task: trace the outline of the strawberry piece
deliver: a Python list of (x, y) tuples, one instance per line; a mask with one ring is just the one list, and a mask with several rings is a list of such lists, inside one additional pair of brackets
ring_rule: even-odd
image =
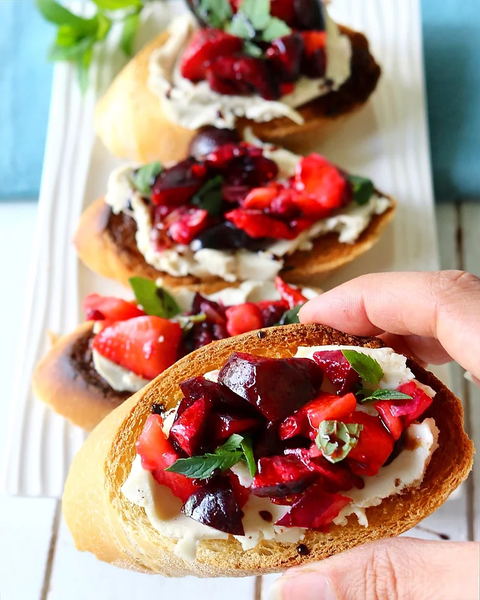
[(249, 56), (219, 56), (206, 67), (206, 77), (212, 90), (225, 95), (248, 95), (257, 94), (268, 100), (277, 100), (281, 97), (280, 85), (278, 80), (267, 61)]
[(237, 503), (240, 509), (246, 504), (251, 494), (250, 488), (246, 488), (241, 485), (237, 475), (231, 471), (228, 472), (229, 481), (235, 497)]
[(146, 379), (153, 379), (176, 361), (178, 349), (182, 335), (182, 330), (179, 324), (156, 316), (141, 316), (130, 320), (117, 322), (97, 334), (93, 340), (92, 348), (106, 358), (119, 365)]
[(275, 279), (275, 286), (281, 297), (283, 301), (287, 303), (289, 308), (293, 308), (299, 304), (306, 303), (307, 299), (301, 292), (298, 288), (291, 286), (277, 276)]
[(272, 202), (278, 193), (276, 186), (271, 186), (269, 187), (255, 188), (251, 190), (243, 201), (242, 206), (247, 209), (259, 209), (263, 210), (268, 208), (271, 206)]
[(322, 207), (316, 200), (315, 198), (307, 194), (297, 192), (291, 195), (293, 205), (295, 209), (301, 211), (306, 216), (316, 221), (317, 220), (325, 218), (329, 216), (332, 211), (328, 208)]
[(295, 88), (295, 84), (293, 83), (283, 83), (280, 85), (281, 95), (282, 96), (289, 94), (293, 92)]
[(238, 228), (244, 231), (252, 238), (261, 238), (265, 237), (279, 239), (293, 239), (298, 235), (294, 228), (289, 227), (286, 223), (276, 218), (266, 215), (261, 210), (245, 209), (235, 209), (225, 214), (225, 218), (233, 223)]
[(326, 53), (325, 49), (326, 43), (326, 31), (302, 31), (301, 34), (304, 44), (304, 53), (301, 67), (302, 73), (311, 78), (320, 78), (325, 76), (326, 68)]
[(167, 230), (169, 235), (176, 244), (188, 245), (195, 237), (199, 233), (208, 227), (209, 221), (209, 213), (204, 209), (181, 207), (171, 213), (168, 218), (169, 223)]
[[(162, 171), (155, 181), (152, 187), (152, 202), (157, 205), (178, 206), (187, 203), (192, 197), (204, 184), (208, 174), (207, 168), (203, 163), (198, 161), (191, 156), (169, 168)], [(167, 215), (162, 215), (163, 218)]]
[(86, 320), (96, 320), (119, 321), (126, 320), (140, 316), (145, 315), (145, 312), (137, 306), (135, 302), (129, 302), (119, 298), (103, 296), (94, 293), (88, 295), (83, 302), (82, 307), (86, 315)]
[(320, 483), (312, 486), (292, 507), (289, 512), (276, 522), (276, 525), (287, 527), (297, 527), (306, 528), (311, 530), (324, 531), (338, 515), (342, 509), (352, 501), (348, 498), (337, 494), (332, 494), (322, 491)]
[(350, 470), (355, 474), (360, 475), (373, 476), (377, 474), (380, 469), (389, 457), (393, 449), (394, 444), (394, 440), (391, 434), (387, 431), (379, 417), (366, 414), (362, 412), (355, 412), (352, 416), (347, 419), (341, 419), (346, 423), (358, 423), (364, 426), (360, 433), (357, 445), (351, 449), (346, 459)]
[(171, 427), (169, 436), (173, 438), (187, 455), (192, 456), (196, 450), (198, 446), (205, 428), (207, 418), (211, 409), (211, 401), (205, 398), (200, 398), (184, 411)]
[(242, 39), (217, 29), (207, 28), (202, 28), (195, 32), (190, 43), (186, 49), (181, 60), (180, 69), (182, 76), (192, 81), (197, 81), (205, 79), (206, 69), (210, 63), (218, 57), (231, 55), (240, 52), (243, 48), (244, 43)]
[(360, 377), (357, 372), (353, 369), (348, 361), (339, 349), (334, 351), (323, 351), (315, 352), (313, 356), (316, 363), (320, 366), (326, 377), (330, 380), (332, 384), (340, 386), (338, 394), (344, 394), (347, 392), (354, 390), (355, 386), (360, 383)]
[(198, 487), (192, 480), (183, 475), (171, 472), (166, 472), (165, 469), (177, 461), (180, 457), (167, 439), (162, 429), (163, 423), (162, 417), (157, 414), (151, 414), (147, 419), (142, 432), (136, 444), (137, 453), (141, 458), (143, 468), (151, 472), (157, 483), (168, 486), (176, 496), (181, 498), (184, 503), (188, 498)]
[(277, 74), (280, 78), (282, 82), (294, 82), (299, 78), (302, 59), (304, 52), (304, 42), (301, 33), (292, 33), (272, 41), (270, 46), (266, 52), (266, 57), (271, 63)]
[(228, 438), (232, 435), (241, 433), (252, 430), (258, 427), (259, 423), (258, 419), (233, 413), (216, 411), (211, 414), (209, 422), (209, 429), (213, 434), (216, 441), (220, 442)]
[(257, 303), (261, 313), (262, 327), (270, 327), (278, 323), (281, 319), (284, 314), (288, 309), (288, 305), (284, 300), (275, 301), (265, 300)]
[(395, 403), (391, 401), (379, 401), (374, 403), (374, 407), (378, 412), (383, 423), (392, 436), (395, 441), (399, 439), (403, 433), (404, 427), (401, 417), (393, 416), (391, 412), (391, 408)]
[(318, 154), (313, 153), (308, 156), (301, 159), (295, 168), (294, 185), (296, 190), (312, 195), (321, 207), (332, 210), (341, 207), (349, 199), (350, 188), (346, 179), (340, 172), (337, 167)]
[(412, 381), (399, 386), (398, 391), (412, 396), (413, 400), (405, 400), (392, 403), (390, 410), (393, 417), (403, 417), (403, 422), (405, 428), (422, 416), (425, 411), (429, 408), (434, 399), (429, 396)]
[(251, 486), (251, 490), (254, 495), (262, 497), (283, 497), (303, 492), (318, 477), (310, 469), (295, 456), (273, 456), (260, 458), (258, 465), (258, 472), (254, 478)]
[(270, 12), (271, 16), (275, 17), (283, 21), (291, 27), (295, 27), (296, 23), (295, 19), (296, 17), (296, 13), (294, 5), (294, 0), (270, 0)]
[(338, 396), (324, 392), (321, 392), (315, 399), (301, 407), (297, 412), (285, 419), (281, 424), (279, 430), (279, 435), (282, 440), (288, 439), (298, 435), (309, 437), (314, 440), (316, 436), (321, 422), (325, 420), (343, 420), (351, 415), (356, 410), (356, 397), (351, 393), (342, 396)]
[(262, 317), (260, 309), (256, 304), (249, 302), (227, 308), (226, 313), (227, 321), (226, 326), (228, 334), (231, 336), (239, 335), (262, 327)]

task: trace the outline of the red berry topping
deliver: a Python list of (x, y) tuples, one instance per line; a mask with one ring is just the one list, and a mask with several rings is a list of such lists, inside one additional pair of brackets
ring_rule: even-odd
[(168, 225), (167, 230), (169, 235), (176, 244), (188, 245), (195, 237), (199, 233), (208, 227), (209, 220), (209, 214), (206, 210), (196, 208), (180, 207), (171, 213), (167, 220)]
[(231, 336), (239, 335), (262, 327), (262, 318), (260, 309), (256, 304), (249, 302), (243, 304), (231, 307), (226, 310), (227, 323), (226, 326), (228, 334)]
[(209, 423), (209, 429), (213, 434), (216, 441), (221, 442), (234, 434), (239, 434), (256, 429), (260, 422), (254, 418), (231, 412), (223, 412), (217, 411), (212, 413)]
[(350, 469), (354, 474), (372, 476), (376, 475), (380, 469), (387, 460), (393, 450), (394, 440), (391, 434), (387, 431), (379, 417), (369, 415), (365, 413), (356, 411), (349, 419), (342, 419), (346, 423), (358, 423), (364, 426), (360, 433), (357, 445), (351, 449), (346, 459)]
[(344, 394), (347, 392), (355, 390), (355, 386), (360, 383), (360, 377), (357, 372), (353, 369), (351, 365), (339, 349), (334, 351), (320, 351), (314, 353), (313, 358), (320, 367), (328, 379), (335, 385), (340, 386), (338, 394)]
[(261, 458), (258, 463), (258, 472), (253, 481), (251, 488), (253, 494), (262, 497), (283, 497), (303, 492), (317, 478), (316, 474), (295, 456), (274, 456)]
[(311, 78), (320, 78), (325, 76), (326, 66), (326, 54), (325, 50), (326, 40), (326, 31), (302, 31), (301, 34), (304, 44), (304, 53), (302, 63), (302, 72), (307, 76)]
[(294, 0), (270, 0), (270, 12), (271, 16), (275, 17), (287, 23), (291, 27), (295, 27), (296, 23), (296, 14), (294, 4)]
[(93, 341), (93, 349), (106, 358), (119, 365), (146, 379), (153, 379), (176, 361), (178, 348), (182, 335), (180, 324), (155, 316), (142, 316), (130, 320), (116, 322), (96, 335)]
[(206, 425), (207, 419), (211, 409), (211, 402), (205, 398), (200, 398), (185, 410), (181, 414), (174, 422), (170, 430), (170, 437), (173, 438), (187, 455), (192, 456), (196, 450), (200, 441)]
[(394, 402), (391, 410), (392, 416), (403, 416), (404, 426), (407, 427), (413, 422), (423, 415), (423, 414), (433, 402), (433, 398), (429, 396), (412, 381), (411, 382), (403, 384), (397, 390), (410, 396), (414, 399)]
[(178, 206), (184, 204), (189, 201), (192, 197), (202, 186), (206, 180), (207, 172), (206, 166), (192, 157), (190, 157), (165, 170), (158, 176), (152, 188), (152, 203), (159, 205), (169, 205)]
[(120, 321), (126, 320), (140, 316), (145, 315), (144, 311), (139, 308), (134, 302), (129, 302), (119, 298), (103, 296), (94, 293), (87, 295), (83, 302), (82, 306), (88, 320), (97, 320)]
[(218, 57), (231, 55), (240, 52), (243, 48), (244, 43), (242, 39), (231, 35), (223, 31), (209, 28), (202, 28), (195, 32), (191, 41), (184, 53), (181, 62), (180, 68), (182, 76), (192, 81), (197, 81), (205, 79), (205, 75), (206, 69), (210, 63)]
[(298, 191), (307, 193), (313, 196), (320, 205), (324, 208), (333, 209), (338, 208), (350, 200), (349, 196), (350, 188), (346, 179), (341, 173), (337, 167), (318, 154), (313, 153), (308, 156), (301, 159), (298, 164), (295, 171), (295, 187)]
[(300, 74), (301, 64), (304, 52), (304, 42), (301, 33), (292, 33), (288, 35), (277, 39), (272, 42), (266, 53), (266, 55), (275, 70), (275, 72), (282, 82), (294, 82), (299, 78)]
[(225, 214), (225, 218), (233, 223), (238, 228), (244, 231), (252, 238), (259, 238), (268, 237), (278, 239), (294, 239), (298, 234), (295, 228), (291, 228), (288, 224), (281, 220), (265, 214), (260, 210), (250, 209), (235, 209)]
[(277, 276), (275, 279), (275, 286), (281, 297), (284, 302), (286, 302), (289, 308), (293, 308), (299, 304), (306, 303), (307, 299), (301, 292), (298, 288), (291, 286)]

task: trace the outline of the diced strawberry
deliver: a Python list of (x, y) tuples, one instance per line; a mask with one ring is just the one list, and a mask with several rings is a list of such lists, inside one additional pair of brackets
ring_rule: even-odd
[(229, 481), (239, 508), (243, 508), (243, 507), (247, 502), (251, 494), (250, 488), (246, 488), (241, 485), (239, 480), (237, 476), (231, 471), (228, 472)]
[(275, 185), (269, 187), (255, 188), (250, 191), (242, 203), (242, 206), (247, 209), (263, 209), (269, 208), (273, 200), (277, 195), (278, 192)]
[(183, 54), (180, 66), (182, 76), (192, 81), (197, 81), (205, 79), (205, 71), (209, 64), (218, 57), (231, 55), (239, 52), (242, 50), (244, 42), (241, 38), (231, 35), (221, 30), (210, 28), (202, 28), (195, 32), (190, 43)]
[(301, 34), (295, 32), (272, 41), (266, 53), (266, 57), (272, 64), (278, 77), (284, 82), (294, 82), (299, 78), (302, 59), (304, 52), (304, 42)]
[(135, 302), (129, 302), (119, 298), (113, 297), (103, 296), (94, 293), (88, 295), (84, 300), (82, 306), (88, 320), (99, 320), (120, 321), (126, 320), (140, 316), (145, 315), (145, 312), (139, 308)]
[[(162, 171), (156, 179), (152, 189), (152, 201), (154, 205), (179, 206), (187, 203), (206, 181), (208, 174), (208, 170), (204, 163), (199, 161), (192, 157), (190, 157)], [(165, 218), (172, 212), (167, 208), (165, 213), (162, 214), (160, 220)]]
[(349, 498), (336, 494), (332, 494), (322, 491), (321, 484), (316, 484), (311, 486), (293, 506), (289, 512), (276, 522), (276, 525), (287, 527), (297, 527), (306, 528), (312, 530), (325, 531), (334, 519), (337, 517), (341, 510), (351, 502)]
[(412, 381), (401, 385), (397, 390), (410, 396), (414, 399), (392, 402), (391, 415), (403, 418), (404, 427), (408, 427), (413, 422), (423, 415), (424, 412), (429, 408), (434, 399), (429, 396)]
[(206, 425), (207, 419), (211, 409), (211, 401), (205, 398), (200, 398), (184, 411), (175, 421), (170, 430), (170, 437), (174, 439), (183, 450), (191, 457), (196, 450), (200, 441)]
[(393, 450), (394, 440), (392, 436), (382, 423), (379, 417), (356, 411), (352, 416), (347, 419), (341, 419), (346, 423), (358, 423), (364, 426), (360, 432), (357, 445), (351, 449), (346, 459), (349, 467), (352, 472), (358, 475), (375, 476), (387, 460)]
[(313, 356), (316, 363), (320, 366), (326, 377), (330, 380), (332, 384), (340, 386), (339, 395), (354, 390), (356, 385), (360, 383), (360, 378), (357, 372), (351, 366), (351, 365), (340, 350), (324, 351), (315, 352)]
[(393, 437), (395, 441), (400, 438), (404, 429), (403, 423), (401, 417), (393, 416), (391, 412), (391, 408), (395, 403), (395, 402), (384, 400), (386, 401), (381, 401), (375, 402), (373, 406), (378, 412), (383, 423)]
[(251, 238), (259, 238), (266, 237), (278, 239), (294, 239), (298, 234), (284, 222), (276, 218), (266, 215), (261, 210), (245, 209), (235, 209), (225, 214), (225, 218), (233, 223), (238, 228), (244, 230)]
[(188, 245), (195, 237), (200, 232), (207, 228), (209, 221), (209, 214), (205, 209), (181, 207), (171, 213), (168, 218), (169, 225), (167, 229), (168, 233), (175, 243), (184, 245)]
[(106, 358), (119, 365), (146, 379), (153, 379), (176, 361), (178, 348), (182, 335), (182, 330), (179, 324), (156, 316), (141, 316), (130, 320), (117, 322), (103, 330), (94, 337), (92, 346), (94, 350)]
[(295, 88), (295, 84), (293, 83), (285, 83), (287, 82), (280, 84), (281, 96), (283, 96), (289, 94), (293, 92)]
[(296, 201), (298, 194), (297, 190), (290, 189), (279, 185), (277, 186), (278, 192), (277, 196), (273, 200), (270, 207), (270, 211), (273, 215), (277, 215), (283, 218), (292, 218), (300, 215), (300, 210)]
[(254, 478), (251, 486), (251, 490), (254, 495), (262, 497), (282, 497), (302, 492), (318, 477), (303, 463), (296, 456), (273, 456), (260, 458), (258, 462), (258, 472)]
[(262, 327), (262, 318), (260, 309), (256, 304), (249, 302), (238, 305), (229, 307), (226, 311), (227, 322), (226, 326), (228, 334), (231, 336), (239, 335)]
[(333, 209), (341, 207), (349, 198), (350, 189), (346, 178), (342, 175), (337, 167), (318, 154), (313, 153), (300, 160), (296, 167), (294, 181), (295, 189), (301, 192), (305, 192), (313, 196), (320, 206), (324, 208)]
[(281, 277), (277, 276), (275, 279), (275, 286), (281, 297), (283, 301), (287, 303), (289, 308), (293, 308), (299, 304), (306, 303), (307, 299), (301, 292), (298, 288), (292, 286), (286, 283)]
[(350, 393), (343, 396), (338, 396), (331, 394), (321, 392), (319, 396), (310, 402), (306, 404), (297, 411), (282, 422), (279, 429), (280, 438), (283, 440), (299, 435), (307, 436), (314, 440), (316, 436), (321, 422), (325, 420), (343, 420), (351, 415), (356, 410), (356, 399), (354, 395)]
[(154, 478), (158, 483), (168, 486), (176, 496), (180, 498), (185, 502), (188, 498), (198, 487), (194, 484), (192, 480), (183, 475), (171, 472), (166, 472), (165, 469), (170, 466), (180, 458), (180, 457), (167, 439), (162, 429), (163, 423), (162, 417), (157, 414), (153, 414), (148, 417), (141, 434), (136, 444), (137, 453), (141, 457), (142, 467), (146, 470), (151, 471)]
[(302, 73), (311, 78), (319, 78), (325, 76), (326, 66), (326, 53), (325, 49), (326, 41), (326, 31), (302, 31), (301, 33), (304, 43), (305, 48), (302, 63)]
[(216, 411), (211, 413), (209, 423), (209, 431), (211, 431), (216, 441), (220, 442), (228, 438), (234, 434), (238, 434), (255, 429), (259, 426), (259, 420), (243, 415)]
[(296, 209), (301, 211), (306, 216), (316, 220), (322, 219), (327, 217), (331, 214), (331, 209), (321, 206), (314, 197), (308, 194), (297, 192), (292, 197), (293, 203)]

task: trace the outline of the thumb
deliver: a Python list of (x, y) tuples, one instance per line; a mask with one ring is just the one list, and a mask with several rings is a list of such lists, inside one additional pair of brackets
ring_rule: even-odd
[(398, 538), (371, 543), (337, 555), (325, 560), (289, 570), (275, 582), (271, 589), (270, 600), (479, 600), (479, 544), (469, 542), (433, 542), (408, 538)]

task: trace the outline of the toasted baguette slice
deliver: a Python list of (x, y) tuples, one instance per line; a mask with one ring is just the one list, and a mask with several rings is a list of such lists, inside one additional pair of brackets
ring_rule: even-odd
[[(117, 280), (127, 285), (130, 277), (139, 276), (155, 280), (162, 279), (162, 285), (172, 289), (184, 287), (204, 293), (211, 293), (231, 285), (216, 275), (202, 280), (194, 276), (176, 277), (159, 271), (147, 263), (137, 247), (135, 239), (136, 227), (134, 219), (123, 214), (115, 215), (101, 197), (90, 205), (82, 216), (75, 237), (75, 243), (79, 257), (87, 267), (105, 277)], [(382, 215), (374, 215), (369, 225), (354, 244), (339, 243), (337, 233), (330, 233), (313, 240), (313, 250), (297, 252), (286, 258), (285, 267), (280, 276), (288, 282), (305, 286), (318, 285), (336, 271), (368, 251), (377, 242), (388, 223), (392, 220), (396, 206), (395, 202)]]
[(221, 341), (198, 350), (177, 363), (114, 411), (94, 430), (74, 460), (66, 484), (63, 502), (64, 515), (78, 549), (94, 553), (99, 559), (126, 568), (169, 576), (197, 575), (202, 577), (243, 576), (275, 572), (309, 561), (315, 561), (375, 539), (396, 536), (412, 527), (439, 507), (467, 476), (472, 466), (473, 446), (463, 429), (463, 411), (460, 401), (434, 376), (417, 365), (409, 363), (417, 378), (438, 392), (427, 416), (433, 417), (440, 431), (438, 448), (434, 453), (421, 486), (384, 500), (379, 506), (367, 508), (368, 528), (361, 526), (353, 515), (345, 527), (332, 526), (329, 533), (308, 531), (303, 542), (311, 551), (307, 557), (298, 555), (296, 544), (265, 541), (245, 552), (235, 539), (201, 541), (195, 562), (189, 563), (174, 554), (174, 542), (156, 531), (151, 525), (143, 509), (128, 502), (119, 490), (128, 477), (135, 454), (135, 445), (153, 403), (162, 402), (169, 408), (175, 406), (182, 396), (178, 383), (192, 376), (198, 376), (222, 366), (235, 350), (273, 357), (292, 357), (298, 346), (344, 344), (376, 348), (384, 345), (378, 339), (353, 337), (320, 325), (291, 325), (263, 330), (261, 336), (256, 332)]
[[(167, 30), (160, 34), (134, 57), (120, 73), (97, 105), (95, 115), (95, 130), (105, 145), (114, 155), (142, 162), (159, 161), (178, 161), (188, 155), (188, 145), (198, 130), (188, 130), (170, 121), (162, 110), (160, 100), (147, 86), (150, 56), (154, 50), (164, 45), (170, 36)], [(341, 32), (349, 35), (352, 46), (351, 76), (338, 91), (329, 93), (302, 106), (299, 110), (305, 122), (299, 125), (287, 118), (280, 118), (264, 123), (257, 123), (243, 118), (238, 121), (238, 128), (241, 132), (247, 126), (252, 127), (254, 134), (265, 141), (284, 142), (286, 138), (295, 138), (304, 133), (315, 131), (316, 139), (328, 137), (346, 117), (355, 113), (363, 106), (376, 87), (380, 74), (380, 68), (369, 51), (368, 42), (364, 35), (340, 25)]]

